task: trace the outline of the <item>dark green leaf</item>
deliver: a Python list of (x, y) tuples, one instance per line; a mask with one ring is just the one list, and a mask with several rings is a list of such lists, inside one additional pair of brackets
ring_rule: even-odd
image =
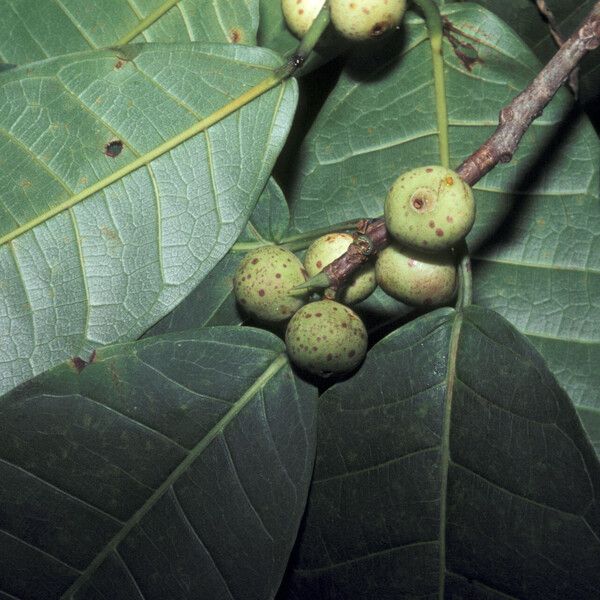
[[(570, 94), (564, 89), (528, 131), (511, 163), (497, 167), (476, 185), (478, 217), (469, 241), (475, 256), (475, 292), (478, 302), (498, 311), (532, 339), (576, 404), (600, 406), (600, 233), (600, 143), (588, 120), (570, 112)], [(379, 54), (357, 57), (345, 70), (308, 135), (297, 160), (298, 167), (288, 194), (292, 207), (292, 226), (300, 232), (349, 219), (380, 215), (387, 190), (398, 175), (409, 168), (439, 162), (430, 50), (423, 22), (410, 14), (398, 36)], [(443, 13), (455, 29), (452, 35), (459, 54), (446, 38), (444, 45), (449, 112), (451, 163), (456, 167), (490, 135), (497, 123), (498, 113), (537, 73), (541, 65), (509, 27), (483, 8), (470, 4), (448, 4)], [(480, 60), (467, 67), (462, 56), (468, 50)]]
[[(0, 60), (21, 64), (69, 53), (112, 46), (132, 31), (141, 21), (163, 5), (166, 0), (138, 0), (134, 3), (127, 0), (97, 0), (91, 6), (89, 2), (78, 0), (47, 1), (31, 0), (0, 0)], [(151, 26), (135, 38), (134, 42), (184, 42), (182, 41), (255, 43), (258, 24), (258, 0), (180, 0)]]
[(316, 467), (300, 542), (282, 598), (389, 600), (427, 598), (560, 600), (594, 598), (600, 594), (600, 466), (571, 403), (531, 344), (500, 316), (486, 309), (471, 307), (460, 313), (444, 308), (411, 322), (375, 346), (357, 376), (328, 390), (319, 401)]
[(262, 600), (273, 596), (281, 579), (304, 507), (314, 454), (314, 421), (317, 397), (313, 389), (293, 377), (281, 341), (266, 332), (247, 328), (212, 328), (101, 348), (87, 366), (81, 359), (61, 365), (0, 398), (0, 480), (0, 562), (1, 596), (50, 600), (66, 592), (67, 598), (156, 599), (240, 598)]
[[(533, 0), (510, 0), (499, 2), (495, 0), (475, 0), (480, 4), (484, 6), (505, 20), (530, 47), (539, 59), (545, 64), (554, 55), (558, 48), (556, 41), (552, 37), (550, 27)], [(545, 0), (545, 6), (551, 13), (555, 19), (558, 32), (566, 40), (576, 29), (591, 10), (596, 0)], [(582, 61), (579, 67), (578, 90), (581, 101), (588, 104), (596, 119), (600, 116), (598, 105), (600, 101), (600, 61), (597, 54), (591, 54)]]
[(51, 208), (169, 140), (270, 75), (281, 60), (268, 50), (239, 46), (186, 44), (128, 46), (126, 61), (121, 51), (97, 51), (53, 59), (8, 71), (0, 76), (0, 130), (3, 141), (0, 175), (0, 237), (37, 218), (40, 224), (0, 249), (0, 392), (74, 355), (87, 355), (98, 345), (135, 338), (179, 303), (213, 268), (239, 236), (261, 192), (287, 134), (295, 108), (296, 87), (293, 81), (275, 88), (208, 129), (53, 218), (45, 218)]

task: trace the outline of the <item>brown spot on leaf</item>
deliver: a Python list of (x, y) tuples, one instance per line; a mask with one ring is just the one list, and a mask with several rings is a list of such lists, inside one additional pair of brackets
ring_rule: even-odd
[(278, 279), (282, 278), (281, 277), (281, 273), (276, 273), (275, 276)]
[(260, 261), (259, 260), (258, 258), (254, 258), (253, 260), (252, 258), (251, 264), (255, 265), (256, 264)]
[(435, 232), (437, 237), (442, 237), (444, 236), (444, 232), (441, 228), (437, 228)]
[(85, 360), (77, 356), (70, 359), (70, 362), (73, 368), (80, 374), (83, 370), (85, 368), (96, 360), (96, 352), (94, 349), (90, 355), (88, 362)]
[(457, 28), (445, 17), (443, 17), (443, 25), (444, 35), (453, 47), (454, 52), (467, 71), (471, 72), (475, 64), (484, 62), (479, 56), (474, 46), (468, 42), (463, 41), (453, 34), (456, 34), (461, 37), (473, 40), (479, 43), (481, 41), (469, 36)]
[(322, 269), (322, 261), (318, 260), (316, 263), (316, 267), (320, 269), (321, 267)]
[(119, 240), (119, 236), (117, 232), (111, 228), (106, 226), (101, 226), (100, 229), (101, 234), (106, 238), (108, 238), (112, 240)]
[(265, 290), (263, 289), (259, 289), (258, 293), (260, 297), (264, 297), (265, 295)]
[(428, 224), (430, 228), (434, 228), (435, 226), (435, 222), (432, 220), (430, 220)]
[(453, 219), (454, 220), (452, 216), (448, 215), (446, 218), (447, 222), (449, 223), (453, 223)]
[(232, 28), (229, 33), (229, 38), (233, 44), (241, 43), (240, 42), (243, 38), (242, 31), (238, 28)]

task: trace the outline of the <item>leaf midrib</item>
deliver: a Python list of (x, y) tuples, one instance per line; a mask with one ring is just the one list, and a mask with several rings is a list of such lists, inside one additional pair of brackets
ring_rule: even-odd
[(440, 452), (440, 467), (441, 473), (440, 496), (440, 520), (439, 543), (439, 584), (438, 593), (439, 600), (444, 600), (445, 588), (446, 566), (446, 531), (447, 509), (448, 479), (448, 471), (450, 463), (450, 427), (452, 404), (452, 399), (456, 377), (456, 361), (463, 318), (463, 313), (457, 311), (451, 332), (449, 345), (447, 386), (444, 401), (444, 411), (442, 437)]
[[(285, 83), (273, 67), (256, 64), (248, 64), (252, 67), (265, 70), (269, 73), (266, 77), (255, 84), (205, 117), (197, 121), (178, 134), (173, 136), (116, 170), (76, 193), (71, 195), (60, 203), (56, 204), (0, 237), (0, 247), (22, 235), (55, 216), (75, 206), (79, 203), (123, 178), (142, 167), (147, 167), (153, 161), (200, 133), (204, 132), (210, 127), (270, 90), (279, 85), (285, 88)], [(52, 180), (57, 180), (56, 175), (51, 171)], [(236, 64), (245, 64), (238, 60), (235, 60)], [(96, 117), (104, 124), (104, 119)], [(223, 58), (227, 61), (232, 58)]]
[(267, 383), (288, 363), (286, 353), (280, 353), (276, 357), (257, 379), (240, 397), (229, 410), (188, 454), (138, 510), (132, 516), (121, 529), (104, 547), (76, 581), (61, 595), (61, 600), (65, 600), (72, 597), (90, 578), (101, 565), (111, 552), (116, 551), (118, 546), (158, 501), (202, 454), (212, 441), (225, 430), (228, 425)]

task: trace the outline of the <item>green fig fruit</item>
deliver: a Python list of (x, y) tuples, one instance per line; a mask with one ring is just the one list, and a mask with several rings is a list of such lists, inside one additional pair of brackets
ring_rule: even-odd
[(414, 169), (403, 174), (395, 181), (385, 200), (384, 213), (387, 230), (395, 240), (403, 245), (428, 252), (434, 252), (452, 247), (462, 240), (471, 230), (475, 217), (475, 205), (472, 190), (454, 171), (440, 166), (428, 166)]
[[(328, 265), (340, 256), (344, 254), (353, 240), (353, 236), (347, 233), (330, 233), (315, 240), (309, 247), (304, 258), (304, 265), (309, 277), (313, 277), (320, 272)], [(369, 262), (362, 266), (353, 274), (348, 282), (338, 293), (336, 297), (339, 301), (345, 304), (355, 304), (367, 298), (376, 288), (374, 264)]]
[(276, 246), (264, 246), (247, 254), (240, 264), (234, 276), (233, 283), (234, 294), (238, 302), (246, 312), (260, 320), (272, 322), (286, 320), (307, 301), (307, 292), (291, 292), (292, 288), (304, 282), (307, 277), (306, 272), (301, 262), (294, 254), (287, 250)]
[(297, 38), (303, 38), (324, 4), (326, 0), (282, 0), (282, 11), (287, 25)]
[(455, 293), (457, 284), (457, 269), (453, 255), (449, 252), (438, 255), (427, 254), (410, 249), (403, 248), (396, 244), (392, 244), (378, 253), (376, 264), (376, 276), (378, 285), (389, 295), (406, 304), (418, 306), (434, 306), (446, 303), (452, 299)]
[(307, 371), (323, 376), (351, 371), (361, 363), (366, 353), (368, 340), (366, 328), (356, 313), (344, 305), (332, 300), (323, 300), (307, 304), (294, 314), (287, 327), (285, 338), (288, 355), (294, 364)]
[(378, 37), (399, 24), (406, 10), (406, 0), (330, 0), (331, 21), (337, 31), (346, 38), (357, 41), (366, 40)]

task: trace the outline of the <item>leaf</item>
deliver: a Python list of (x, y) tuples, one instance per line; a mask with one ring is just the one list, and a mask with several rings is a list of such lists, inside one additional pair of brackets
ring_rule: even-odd
[[(3, 61), (22, 64), (65, 54), (116, 45), (144, 19), (165, 4), (165, 0), (138, 0), (134, 3), (124, 0), (103, 0), (94, 3), (91, 10), (89, 3), (78, 0), (63, 0), (59, 2), (40, 2), (36, 0), (0, 0), (0, 14), (4, 15), (0, 23), (0, 56)], [(180, 0), (155, 23), (135, 38), (135, 42), (173, 42), (182, 41), (255, 43), (258, 20), (258, 0), (230, 0), (223, 2), (216, 0)]]
[(267, 332), (245, 328), (210, 328), (99, 349), (89, 365), (82, 361), (63, 364), (0, 398), (1, 511), (0, 564), (3, 597), (38, 598), (108, 598), (112, 600), (142, 598), (196, 599), (241, 598), (262, 600), (273, 596), (281, 580), (303, 511), (314, 458), (316, 394), (311, 387), (294, 378), (281, 341)]
[(438, 598), (562, 600), (598, 597), (600, 589), (600, 467), (570, 401), (531, 344), (500, 316), (481, 307), (470, 307), (462, 312), (441, 308), (406, 325), (374, 346), (356, 377), (330, 388), (319, 400), (316, 466), (301, 536), (282, 599), (327, 598), (395, 599)]
[[(587, 119), (572, 114), (569, 119), (569, 93), (563, 90), (528, 131), (511, 163), (497, 167), (475, 187), (478, 217), (469, 241), (475, 256), (475, 291), (477, 302), (498, 311), (531, 338), (575, 403), (600, 408), (600, 251), (600, 202), (599, 185), (600, 143)], [(292, 228), (302, 231), (350, 219), (380, 215), (388, 188), (401, 172), (420, 165), (439, 163), (430, 51), (422, 21), (409, 14), (395, 46), (387, 46), (387, 53), (359, 56), (347, 67), (307, 137), (299, 155), (288, 195), (292, 210)], [(461, 52), (477, 59), (468, 70), (446, 38), (444, 48), (450, 127), (451, 164), (457, 166), (491, 134), (497, 123), (498, 112), (539, 72), (540, 64), (512, 30), (483, 8), (470, 4), (449, 4), (443, 13), (455, 29), (452, 35)]]
[[(219, 45), (150, 45), (134, 46), (136, 55), (124, 60), (122, 51), (96, 51), (43, 62), (5, 72), (0, 79), (0, 126), (5, 168), (0, 170), (0, 236), (33, 219), (41, 224), (0, 248), (0, 392), (72, 356), (86, 356), (98, 345), (135, 338), (179, 303), (221, 259), (239, 235), (264, 186), (291, 124), (297, 93), (293, 81), (268, 92), (215, 125), (59, 215), (45, 221), (49, 209), (180, 133), (268, 76), (281, 60), (264, 49)], [(113, 157), (107, 156), (115, 139), (122, 141), (122, 151)]]
[(210, 325), (241, 325), (245, 318), (238, 308), (234, 296), (232, 279), (239, 264), (247, 251), (247, 246), (275, 243), (283, 236), (287, 229), (289, 218), (287, 204), (281, 190), (273, 178), (269, 178), (266, 186), (262, 193), (252, 214), (237, 242), (204, 279), (180, 304), (145, 333), (144, 337)]

